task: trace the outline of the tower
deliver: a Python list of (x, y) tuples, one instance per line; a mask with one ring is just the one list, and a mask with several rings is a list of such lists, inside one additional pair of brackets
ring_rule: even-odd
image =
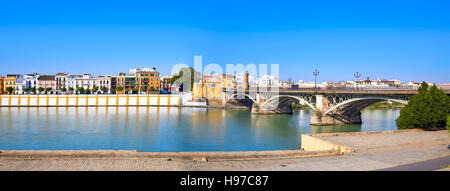
[(249, 76), (248, 71), (245, 72), (244, 83), (244, 89), (248, 90), (249, 88)]

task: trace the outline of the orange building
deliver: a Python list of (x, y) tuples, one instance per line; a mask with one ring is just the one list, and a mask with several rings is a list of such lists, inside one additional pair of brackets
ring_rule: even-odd
[(141, 90), (143, 88), (147, 90), (148, 91), (155, 91), (155, 92), (160, 90), (160, 76), (159, 72), (155, 71), (140, 71), (136, 72), (136, 81), (137, 89)]
[(143, 93), (142, 90), (145, 89), (146, 91), (145, 92), (159, 93), (161, 80), (160, 77), (160, 73), (156, 71), (156, 67), (151, 69), (147, 68), (142, 69), (136, 68), (137, 69), (132, 69), (130, 70), (130, 74), (120, 73), (119, 76), (113, 76), (116, 80), (116, 87), (122, 87), (124, 91), (119, 91), (116, 93), (122, 94), (126, 92), (132, 93), (131, 92), (134, 88)]
[(0, 94), (4, 94), (4, 85), (3, 82), (4, 84), (4, 79), (1, 75), (0, 77)]
[(116, 87), (122, 87), (122, 91), (117, 91), (117, 94), (123, 94), (126, 92), (132, 91), (133, 88), (136, 88), (136, 77), (133, 75), (126, 75), (122, 73), (118, 75), (120, 76), (115, 76), (112, 78), (116, 78)]

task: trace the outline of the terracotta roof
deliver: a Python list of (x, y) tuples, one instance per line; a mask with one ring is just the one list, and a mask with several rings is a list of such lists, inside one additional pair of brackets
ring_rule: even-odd
[(45, 81), (52, 81), (53, 80), (54, 81), (55, 80), (55, 76), (53, 75), (42, 75), (38, 77), (38, 80)]

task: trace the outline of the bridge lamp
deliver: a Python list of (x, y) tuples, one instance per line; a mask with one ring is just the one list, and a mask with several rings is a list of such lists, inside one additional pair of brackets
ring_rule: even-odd
[[(356, 79), (357, 80), (361, 77), (361, 73), (357, 72), (354, 74), (354, 76)], [(357, 85), (355, 81), (355, 88), (357, 88)]]
[(317, 77), (319, 74), (319, 72), (316, 68), (313, 73), (313, 74), (315, 77), (315, 84), (314, 91), (317, 91)]

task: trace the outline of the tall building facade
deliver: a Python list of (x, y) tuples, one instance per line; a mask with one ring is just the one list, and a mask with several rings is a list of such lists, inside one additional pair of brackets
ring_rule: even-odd
[(8, 74), (6, 78), (3, 79), (3, 88), (5, 89), (3, 89), (5, 93), (10, 93), (6, 90), (9, 88), (12, 88), (12, 90), (11, 94), (15, 94), (16, 90), (16, 79), (20, 77), (20, 75), (18, 74)]
[(4, 79), (1, 75), (0, 78), (0, 94), (4, 94)]

